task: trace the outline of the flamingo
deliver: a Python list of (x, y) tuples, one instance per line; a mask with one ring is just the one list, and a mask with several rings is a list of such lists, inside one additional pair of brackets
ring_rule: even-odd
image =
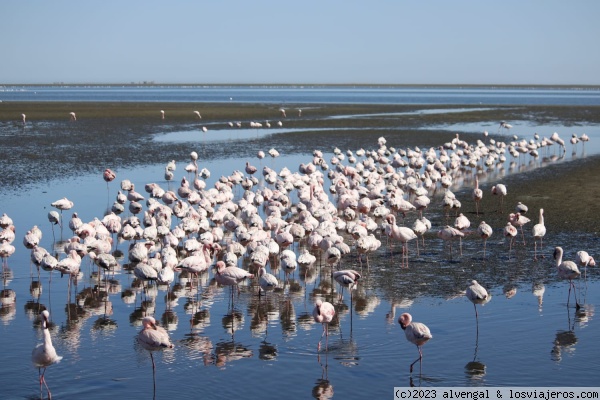
[(51, 398), (51, 393), (45, 380), (45, 376), (46, 368), (61, 361), (63, 357), (58, 355), (53, 345), (50, 333), (48, 328), (49, 320), (49, 313), (46, 309), (39, 314), (39, 317), (43, 331), (44, 341), (35, 347), (32, 352), (32, 364), (39, 369), (40, 395), (42, 391), (42, 383), (46, 386), (48, 398)]
[(448, 225), (443, 228), (437, 233), (438, 237), (445, 241), (450, 241), (450, 258), (452, 258), (452, 241), (455, 237), (459, 237), (460, 238), (464, 237), (464, 233), (457, 229)]
[(164, 110), (160, 110), (161, 115), (161, 119), (163, 119), (164, 121), (165, 117), (165, 112)]
[(513, 226), (518, 227), (520, 228), (522, 235), (523, 240), (523, 244), (525, 245), (525, 241), (524, 237), (523, 226), (524, 225), (530, 222), (530, 219), (524, 216), (519, 213), (513, 213), (509, 214), (509, 220)]
[(149, 316), (145, 316), (142, 321), (143, 329), (138, 333), (137, 338), (138, 343), (145, 349), (149, 351), (150, 353), (152, 363), (153, 373), (154, 392), (156, 391), (155, 368), (156, 370), (153, 354), (154, 351), (161, 350), (167, 348), (173, 348), (174, 346), (170, 340), (168, 333), (164, 328), (157, 325), (155, 318)]
[[(470, 222), (468, 218), (461, 213), (460, 213), (458, 217), (455, 219), (454, 228), (458, 229), (460, 231), (464, 234), (464, 230), (468, 229), (470, 226)], [(462, 255), (462, 236), (460, 236), (459, 235), (460, 251), (461, 257)]]
[(429, 341), (432, 337), (430, 330), (425, 324), (418, 322), (413, 322), (411, 314), (407, 313), (404, 313), (399, 317), (398, 322), (405, 333), (406, 339), (410, 342), (416, 345), (420, 356), (410, 365), (410, 372), (412, 373), (414, 364), (417, 362), (421, 362), (422, 367), (422, 346)]
[(74, 112), (70, 112), (69, 115), (70, 115), (70, 119), (71, 121), (75, 121), (77, 120), (76, 115), (76, 113)]
[(477, 175), (475, 178), (475, 188), (473, 189), (472, 196), (476, 206), (476, 214), (479, 215), (479, 204), (482, 199), (483, 195), (483, 191), (479, 188), (479, 181)]
[(333, 272), (333, 277), (335, 281), (343, 287), (347, 287), (350, 292), (351, 296), (351, 304), (352, 302), (352, 290), (356, 287), (358, 282), (361, 277), (361, 274), (354, 270), (348, 269), (346, 270), (337, 271)]
[[(265, 292), (265, 298), (267, 292), (272, 291), (278, 286), (278, 282), (277, 278), (273, 275), (267, 272), (264, 267), (260, 267), (258, 272), (260, 289)], [(261, 291), (259, 291), (259, 296), (261, 295)]]
[(323, 330), (321, 337), (318, 344), (317, 351), (320, 351), (322, 338), (325, 334), (326, 338), (326, 351), (328, 344), (328, 335), (329, 337), (328, 328), (329, 324), (333, 319), (335, 315), (335, 309), (333, 305), (328, 302), (324, 302), (320, 299), (318, 299), (315, 304), (312, 314), (315, 322), (322, 324)]
[(590, 266), (596, 266), (596, 263), (593, 257), (588, 254), (588, 252), (584, 251), (578, 251), (576, 254), (576, 262), (579, 266), (584, 267), (585, 267), (584, 275), (584, 279), (586, 279), (587, 271), (587, 267)]
[(403, 227), (396, 225), (396, 218), (394, 214), (388, 214), (386, 219), (389, 224), (389, 231), (386, 232), (387, 236), (394, 240), (401, 242), (403, 247), (402, 256), (402, 266), (404, 266), (404, 261), (406, 258), (406, 267), (408, 267), (408, 241), (418, 238), (413, 230), (407, 227)]
[(213, 268), (216, 269), (215, 279), (219, 284), (232, 287), (232, 301), (233, 299), (233, 286), (238, 286), (238, 292), (240, 291), (238, 284), (248, 278), (253, 280), (254, 275), (243, 269), (235, 266), (227, 267), (223, 261), (219, 259)]
[(202, 118), (200, 112), (198, 111), (193, 111), (193, 113), (199, 118), (197, 119), (201, 119)]
[(543, 217), (544, 210), (540, 207), (539, 214), (539, 223), (533, 226), (532, 232), (534, 239), (534, 259), (537, 260), (537, 238), (540, 242), (540, 249), (542, 249), (542, 240), (546, 233), (546, 228), (544, 224), (544, 215)]
[(26, 114), (22, 113), (24, 114), (21, 114), (22, 122), (24, 126), (26, 123)]
[(580, 309), (580, 306), (577, 300), (573, 279), (580, 277), (580, 272), (575, 262), (571, 261), (563, 261), (563, 251), (562, 247), (556, 246), (553, 255), (555, 260), (559, 278), (569, 280), (569, 288), (567, 306), (568, 308), (570, 298), (571, 288), (573, 289), (576, 305), (576, 309)]
[(484, 257), (485, 259), (486, 251), (486, 243), (488, 238), (493, 234), (493, 230), (491, 226), (484, 221), (481, 221), (479, 226), (478, 227), (478, 234), (482, 237), (484, 244)]
[(475, 280), (472, 280), (470, 285), (468, 286), (465, 294), (468, 299), (473, 303), (475, 311), (477, 328), (477, 335), (478, 333), (478, 314), (476, 304), (481, 304), (482, 305), (488, 303), (491, 299), (491, 295), (489, 295), (486, 289), (482, 286)]
[(505, 185), (503, 184), (497, 184), (492, 187), (491, 190), (492, 195), (496, 195), (500, 196), (500, 205), (499, 212), (502, 213), (503, 211), (503, 200), (506, 195), (507, 195), (507, 189)]
[(509, 238), (509, 259), (510, 257), (510, 252), (512, 248), (512, 244), (517, 234), (517, 228), (512, 225), (510, 221), (508, 221), (507, 224), (504, 229), (504, 236), (508, 238)]

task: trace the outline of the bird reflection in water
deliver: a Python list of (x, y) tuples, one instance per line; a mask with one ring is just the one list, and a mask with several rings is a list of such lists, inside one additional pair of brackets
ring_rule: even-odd
[(231, 332), (233, 338), (235, 331), (239, 330), (243, 328), (244, 320), (244, 314), (234, 309), (229, 314), (225, 315), (222, 319), (222, 325), (224, 329)]
[(213, 364), (215, 360), (212, 353), (214, 347), (209, 337), (202, 336), (196, 333), (192, 332), (185, 335), (183, 339), (179, 341), (181, 347), (189, 353), (188, 356), (189, 359), (196, 359), (199, 355), (202, 360), (204, 365), (207, 366)]
[(231, 342), (220, 342), (216, 344), (215, 348), (216, 362), (215, 360), (216, 367), (223, 368), (227, 365), (225, 364), (245, 358), (251, 358), (254, 352), (247, 347), (239, 343), (237, 343), (232, 340)]
[(210, 326), (210, 311), (206, 309), (202, 309), (193, 314), (190, 320), (192, 330), (193, 329), (202, 330)]
[(277, 346), (270, 343), (266, 341), (266, 337), (261, 343), (259, 347), (259, 359), (260, 359), (264, 361), (275, 361), (277, 358)]
[(545, 285), (542, 283), (537, 282), (539, 283), (533, 283), (532, 288), (532, 293), (538, 300), (538, 309), (540, 313), (542, 310), (543, 298), (545, 291)]
[(312, 390), (312, 396), (317, 399), (329, 399), (333, 397), (334, 393), (333, 386), (328, 379), (328, 353), (325, 353), (324, 360), (324, 364), (322, 361), (320, 352), (317, 355), (317, 360), (321, 367), (321, 377), (317, 380), (315, 385)]
[(486, 373), (486, 365), (479, 360), (477, 356), (478, 352), (478, 333), (476, 336), (475, 348), (473, 358), (473, 360), (468, 362), (465, 366), (465, 373), (471, 381), (478, 381), (482, 380)]
[(293, 304), (290, 299), (286, 299), (280, 303), (279, 317), (282, 329), (282, 333), (287, 337), (294, 336), (297, 330), (297, 321), (295, 309)]
[[(556, 362), (562, 361), (563, 355), (568, 354), (573, 354), (575, 350), (575, 346), (578, 341), (577, 337), (574, 331), (574, 327), (575, 321), (571, 325), (571, 316), (570, 311), (571, 310), (567, 309), (568, 321), (568, 330), (558, 330), (556, 334), (551, 352), (551, 359)], [(576, 310), (574, 315), (576, 315), (578, 310)]]

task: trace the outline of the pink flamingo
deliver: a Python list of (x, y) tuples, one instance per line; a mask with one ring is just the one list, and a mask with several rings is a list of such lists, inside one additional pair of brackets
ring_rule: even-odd
[(590, 266), (596, 266), (596, 263), (593, 257), (588, 254), (588, 252), (584, 251), (578, 251), (576, 254), (576, 262), (579, 266), (584, 267), (585, 267), (584, 274), (584, 279), (586, 279), (587, 271), (587, 267)]
[(226, 267), (225, 263), (221, 259), (215, 264), (214, 269), (216, 268), (215, 279), (218, 283), (222, 285), (231, 287), (232, 297), (232, 304), (233, 302), (233, 286), (238, 287), (238, 295), (240, 290), (238, 284), (248, 278), (253, 280), (254, 275), (243, 269), (235, 266)]
[(479, 188), (479, 183), (477, 175), (475, 178), (475, 188), (473, 189), (472, 196), (476, 206), (476, 214), (479, 215), (479, 204), (482, 199), (483, 195), (483, 191)]
[(486, 255), (486, 243), (488, 238), (493, 234), (493, 230), (491, 226), (484, 221), (481, 221), (481, 222), (478, 228), (478, 233), (481, 237), (483, 239), (484, 245), (484, 259)]
[(537, 260), (537, 238), (540, 242), (540, 249), (542, 249), (542, 240), (546, 233), (546, 228), (544, 224), (544, 215), (543, 217), (544, 210), (540, 207), (539, 214), (539, 223), (533, 226), (532, 232), (534, 239), (534, 259)]
[(517, 234), (517, 229), (512, 225), (510, 221), (509, 221), (505, 227), (504, 230), (504, 236), (508, 238), (509, 238), (509, 260), (510, 258), (510, 253), (512, 248), (512, 244)]
[(323, 332), (320, 339), (318, 344), (317, 351), (320, 351), (322, 338), (324, 334), (326, 337), (326, 351), (328, 344), (328, 328), (329, 324), (333, 319), (335, 315), (335, 309), (333, 305), (328, 302), (324, 302), (320, 299), (318, 299), (315, 304), (312, 314), (315, 322), (321, 323), (323, 328)]
[(452, 240), (456, 237), (460, 237), (461, 239), (464, 235), (464, 233), (457, 229), (448, 225), (447, 226), (443, 228), (437, 233), (438, 237), (445, 241), (450, 241), (450, 257), (452, 260)]
[(143, 329), (138, 333), (137, 338), (138, 342), (142, 347), (150, 352), (151, 359), (152, 363), (153, 373), (154, 393), (156, 391), (155, 364), (153, 357), (153, 351), (161, 350), (167, 348), (173, 348), (174, 346), (170, 340), (168, 333), (164, 328), (157, 325), (155, 318), (148, 316), (142, 319)]
[(411, 314), (407, 313), (404, 313), (399, 317), (398, 322), (405, 333), (406, 339), (410, 342), (416, 345), (420, 356), (410, 365), (410, 372), (412, 373), (414, 364), (419, 361), (422, 368), (422, 346), (429, 341), (432, 337), (430, 330), (425, 324), (418, 322), (413, 322)]
[(352, 291), (356, 286), (358, 282), (362, 275), (357, 271), (349, 269), (338, 271), (333, 272), (333, 277), (335, 281), (343, 287), (347, 287), (350, 292), (351, 298), (351, 304), (352, 302)]
[(523, 241), (524, 246), (525, 242), (523, 230), (523, 225), (530, 222), (530, 219), (519, 213), (512, 213), (510, 214), (509, 215), (509, 220), (513, 226), (520, 228), (522, 235)]
[(570, 298), (571, 288), (573, 289), (576, 305), (576, 309), (580, 309), (580, 306), (577, 300), (573, 279), (580, 277), (580, 272), (576, 264), (572, 261), (563, 261), (563, 251), (562, 247), (556, 247), (553, 255), (556, 262), (556, 266), (558, 270), (558, 274), (559, 278), (569, 280), (569, 291), (568, 296), (567, 307), (569, 306), (569, 302)]
[(503, 211), (503, 199), (507, 194), (507, 189), (505, 185), (503, 184), (497, 184), (491, 188), (491, 191), (492, 195), (499, 195), (500, 197), (500, 205), (499, 212), (502, 213)]
[(413, 230), (407, 227), (403, 227), (396, 225), (396, 217), (392, 214), (388, 214), (386, 219), (389, 224), (389, 231), (386, 232), (387, 236), (394, 240), (401, 242), (403, 247), (402, 256), (402, 266), (404, 266), (404, 260), (406, 260), (406, 267), (408, 267), (408, 241), (418, 238)]
[(473, 303), (475, 311), (476, 316), (477, 334), (478, 336), (478, 314), (476, 304), (484, 304), (488, 303), (491, 299), (491, 295), (489, 295), (486, 289), (482, 286), (475, 280), (472, 280), (466, 291), (466, 297)]
[(49, 366), (59, 362), (63, 357), (58, 355), (52, 343), (51, 336), (48, 328), (49, 320), (49, 312), (45, 310), (40, 313), (39, 318), (42, 323), (41, 325), (43, 330), (44, 340), (43, 342), (38, 344), (32, 351), (32, 362), (39, 372), (40, 395), (42, 391), (42, 382), (46, 387), (49, 399), (51, 397), (51, 393), (45, 380), (45, 376), (46, 368)]

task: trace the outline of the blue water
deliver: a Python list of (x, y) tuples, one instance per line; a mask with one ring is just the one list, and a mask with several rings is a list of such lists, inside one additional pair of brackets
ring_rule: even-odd
[[(68, 227), (51, 226), (47, 219), (51, 202), (66, 196), (76, 205), (63, 215), (67, 221), (75, 210), (85, 222), (102, 217), (114, 199), (121, 181), (129, 178), (145, 196), (144, 183), (153, 182), (176, 191), (190, 157), (188, 153), (178, 155), (174, 181), (167, 183), (163, 176), (167, 160), (151, 160), (139, 168), (115, 168), (118, 178), (107, 186), (99, 174), (81, 174), (72, 178), (59, 178), (13, 194), (0, 193), (0, 213), (7, 213), (16, 225), (15, 254), (7, 259), (2, 288), (16, 291), (16, 302), (0, 307), (0, 335), (3, 351), (0, 367), (1, 399), (39, 398), (38, 372), (30, 365), (31, 350), (42, 339), (33, 308), (41, 304), (51, 311), (53, 342), (63, 360), (47, 369), (46, 378), (55, 399), (153, 398), (152, 369), (148, 352), (140, 348), (135, 341), (142, 315), (153, 315), (169, 332), (175, 348), (156, 353), (156, 398), (382, 398), (391, 397), (394, 386), (597, 386), (600, 355), (597, 344), (600, 330), (594, 309), (600, 304), (599, 269), (589, 267), (586, 279), (575, 282), (582, 308), (575, 311), (572, 294), (567, 308), (568, 283), (557, 279), (551, 253), (555, 245), (563, 246), (569, 260), (578, 249), (600, 254), (600, 244), (595, 234), (560, 232), (560, 216), (547, 215), (548, 232), (544, 240), (543, 260), (534, 261), (530, 226), (538, 221), (534, 210), (525, 232), (528, 245), (517, 244), (511, 255), (499, 225), (487, 244), (488, 258), (482, 258), (482, 242), (475, 233), (463, 240), (463, 256), (448, 257), (448, 248), (435, 234), (445, 223), (438, 190), (425, 214), (434, 223), (418, 256), (414, 241), (409, 245), (409, 268), (399, 268), (400, 246), (395, 243), (393, 252), (383, 236), (380, 251), (371, 255), (369, 268), (363, 265), (363, 279), (351, 297), (335, 285), (332, 291), (326, 269), (312, 268), (306, 276), (296, 270), (289, 283), (259, 302), (256, 282), (245, 283), (231, 305), (229, 289), (215, 285), (212, 272), (201, 277), (199, 290), (179, 290), (177, 300), (167, 306), (166, 287), (141, 288), (126, 269), (115, 272), (106, 303), (101, 297), (84, 296), (99, 284), (89, 257), (83, 258), (76, 294), (67, 295), (67, 278), (54, 273), (30, 271), (30, 251), (21, 244), (26, 231), (36, 224), (43, 230), (42, 246), (64, 257), (63, 242), (72, 235)], [(306, 102), (329, 102), (336, 97), (352, 103), (356, 92), (369, 103), (449, 98), (455, 95), (457, 107), (479, 96), (490, 96), (491, 105), (535, 100), (545, 104), (557, 100), (566, 104), (590, 98), (576, 92), (507, 90), (493, 96), (494, 91), (429, 89), (407, 91), (363, 89), (308, 89)], [(24, 98), (42, 93), (46, 101), (61, 100), (60, 96), (81, 96), (75, 101), (108, 100), (135, 101), (135, 96), (156, 101), (191, 101), (205, 89), (43, 89), (38, 92), (20, 92)], [(156, 136), (157, 140), (186, 142), (201, 155), (199, 167), (212, 171), (206, 187), (212, 187), (219, 178), (243, 169), (246, 160), (222, 157), (202, 162), (203, 144), (189, 126), (184, 130)], [(298, 102), (300, 89), (208, 88), (204, 101)], [(403, 311), (429, 326), (434, 338), (423, 347), (423, 367), (410, 374), (409, 365), (418, 355), (416, 347), (407, 342), (396, 320)], [(322, 328), (310, 317), (316, 298), (325, 298), (335, 304), (338, 316), (331, 327), (327, 350), (316, 351)], [(556, 161), (551, 157), (535, 160), (524, 157), (483, 173), (481, 180), (489, 184), (515, 172), (544, 167)], [(313, 142), (302, 153), (248, 161), (260, 168), (297, 171), (298, 164), (312, 161)], [(205, 133), (213, 152), (233, 141), (243, 141), (255, 152), (262, 149), (246, 137), (255, 133), (244, 129)], [(473, 306), (462, 294), (471, 278), (486, 284), (493, 300), (479, 309), (478, 334)], [(595, 126), (585, 152), (582, 147), (559, 160), (565, 162), (598, 153), (599, 130)], [(472, 182), (469, 174), (462, 174), (451, 189), (467, 204)], [(450, 130), (481, 131), (497, 127), (497, 120), (477, 127), (446, 127)], [(342, 260), (344, 268), (361, 268), (354, 251)], [(482, 207), (487, 213), (495, 213), (495, 200), (486, 192)], [(539, 133), (549, 136), (553, 129), (568, 137), (566, 129), (557, 122)], [(531, 128), (518, 120), (512, 130), (521, 134)], [(125, 254), (120, 264), (127, 264), (127, 241), (116, 245)], [(327, 162), (333, 158), (333, 149), (321, 149)], [(405, 225), (411, 226), (417, 215), (409, 212)], [(388, 146), (402, 149), (402, 143), (389, 141)], [(237, 201), (244, 192), (238, 186), (234, 191)], [(175, 281), (185, 286), (187, 278), (180, 275)], [(479, 220), (470, 213), (472, 228)], [(283, 281), (280, 269), (271, 271)], [(298, 201), (294, 191), (290, 192), (292, 202)], [(277, 95), (293, 98), (278, 101)], [(212, 141), (211, 135), (227, 138)], [(135, 294), (129, 302), (129, 289)], [(42, 292), (33, 290), (40, 283)]]
[(398, 87), (376, 86), (372, 87), (356, 86), (295, 86), (291, 87), (273, 86), (161, 86), (154, 87), (118, 86), (100, 86), (10, 86), (0, 87), (0, 100), (5, 101), (112, 101), (135, 102), (181, 102), (218, 103), (222, 102), (288, 104), (332, 103), (347, 104), (445, 104), (468, 105), (480, 104), (493, 105), (509, 105), (513, 104), (534, 105), (600, 105), (600, 88), (595, 87), (575, 88), (542, 88), (536, 87), (524, 88), (486, 87)]

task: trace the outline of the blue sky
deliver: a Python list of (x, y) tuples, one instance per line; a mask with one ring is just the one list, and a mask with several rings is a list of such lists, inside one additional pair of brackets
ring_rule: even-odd
[(508, 0), (354, 1), (350, 0), (260, 1), (241, 0), (223, 1), (148, 1), (126, 0), (74, 1), (2, 0), (0, 4), (2, 48), (0, 83), (123, 83), (149, 81), (160, 83), (324, 83), (411, 84), (580, 84), (600, 85), (600, 1)]

